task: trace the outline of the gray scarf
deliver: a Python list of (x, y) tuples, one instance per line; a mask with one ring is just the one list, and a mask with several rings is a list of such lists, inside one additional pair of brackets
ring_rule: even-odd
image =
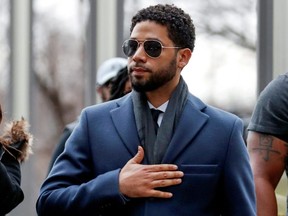
[(153, 122), (152, 115), (149, 108), (147, 101), (146, 95), (144, 93), (140, 93), (133, 90), (132, 93), (132, 99), (134, 107), (134, 112), (138, 134), (140, 139), (140, 142), (143, 147), (149, 164), (160, 164), (171, 140), (173, 134), (178, 123), (185, 104), (187, 100), (188, 88), (181, 75), (180, 80), (178, 85), (172, 94), (170, 99), (166, 110), (164, 114), (162, 122), (158, 130), (157, 136), (155, 135)]

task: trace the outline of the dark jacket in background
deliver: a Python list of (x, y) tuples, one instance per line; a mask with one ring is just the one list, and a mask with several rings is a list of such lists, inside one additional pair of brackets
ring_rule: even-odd
[[(0, 216), (4, 215), (8, 213), (13, 209), (20, 203), (23, 201), (24, 197), (23, 191), (20, 189), (21, 175), (20, 164), (17, 159), (16, 159), (8, 153), (6, 152), (3, 154), (3, 150), (1, 145), (0, 147), (0, 156), (1, 160), (0, 165)], [(1, 158), (2, 153), (3, 155)]]

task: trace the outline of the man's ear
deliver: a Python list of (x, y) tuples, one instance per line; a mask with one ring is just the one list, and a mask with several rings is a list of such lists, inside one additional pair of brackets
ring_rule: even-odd
[(178, 52), (178, 67), (182, 69), (187, 65), (192, 55), (192, 51), (188, 48), (183, 48), (185, 49), (180, 49)]

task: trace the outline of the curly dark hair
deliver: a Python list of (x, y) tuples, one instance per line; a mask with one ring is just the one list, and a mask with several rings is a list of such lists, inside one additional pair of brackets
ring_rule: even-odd
[(129, 80), (128, 71), (128, 69), (126, 65), (125, 67), (119, 70), (116, 76), (116, 77), (113, 78), (111, 82), (111, 86), (110, 95), (111, 93), (110, 100), (111, 100), (119, 98), (125, 95), (127, 92), (124, 91), (125, 89), (126, 82)]
[(165, 4), (166, 5), (159, 4), (152, 6), (139, 10), (137, 14), (133, 16), (132, 21), (130, 29), (130, 34), (131, 34), (136, 24), (143, 21), (153, 21), (159, 24), (166, 26), (168, 30), (168, 36), (173, 42), (177, 46), (184, 48), (189, 48), (193, 51), (195, 44), (195, 28), (192, 20), (190, 16), (181, 9), (172, 4), (173, 5)]

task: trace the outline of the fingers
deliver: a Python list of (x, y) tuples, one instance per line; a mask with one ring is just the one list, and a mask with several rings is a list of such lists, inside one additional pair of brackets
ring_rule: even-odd
[(181, 171), (167, 171), (163, 172), (154, 172), (149, 175), (154, 175), (151, 177), (155, 180), (162, 179), (173, 179), (182, 178), (184, 175), (185, 174)]
[(141, 163), (144, 157), (144, 151), (143, 147), (139, 146), (138, 147), (138, 151), (136, 155), (136, 161), (139, 163)]
[(139, 146), (138, 147), (138, 151), (135, 156), (128, 161), (127, 164), (140, 164), (144, 158), (144, 151), (143, 147)]
[[(149, 174), (152, 176), (150, 176), (152, 180), (151, 181), (151, 186), (149, 187), (156, 189), (156, 188), (160, 188), (177, 185), (182, 183), (182, 178), (184, 175), (185, 174), (181, 171), (168, 171), (164, 172), (156, 172)], [(158, 194), (158, 195), (162, 195), (160, 194)], [(156, 194), (157, 196), (157, 192)]]
[(157, 190), (153, 190), (152, 194), (151, 192), (151, 197), (158, 198), (162, 198), (167, 199), (172, 197), (173, 195), (173, 194), (169, 192), (165, 192)]
[(182, 183), (182, 178), (185, 174), (181, 171), (179, 171), (177, 165), (173, 164), (159, 164), (149, 165), (141, 164), (144, 158), (144, 150), (142, 146), (138, 146), (138, 151), (133, 158), (129, 160), (126, 164), (121, 170), (119, 176), (119, 188), (121, 193), (128, 197), (134, 198), (139, 197), (148, 197), (167, 198), (171, 198), (173, 194), (169, 192), (159, 189), (180, 184)]
[(138, 150), (137, 154), (129, 161), (139, 164), (142, 162), (142, 161), (144, 157), (144, 149), (140, 146), (138, 146)]
[(151, 183), (151, 185), (153, 185), (151, 190), (149, 191), (147, 191), (146, 197), (164, 198), (170, 198), (174, 195), (170, 192), (160, 190), (160, 188), (169, 187), (167, 186), (172, 186), (176, 185), (181, 184), (182, 181), (181, 178), (176, 178), (178, 179), (166, 179), (156, 180)]
[[(168, 170), (174, 171), (178, 169), (177, 165), (171, 164), (158, 164), (154, 165), (149, 165), (149, 169), (152, 171), (158, 172), (159, 171), (170, 171)], [(138, 150), (137, 154), (127, 163), (133, 163), (140, 164), (144, 158), (144, 150), (142, 146), (138, 146)]]
[(182, 180), (181, 178), (176, 178), (178, 179), (166, 179), (156, 180), (152, 182), (153, 188), (167, 187), (170, 186), (181, 184)]
[(169, 171), (174, 171), (178, 170), (178, 166), (174, 164), (156, 164), (154, 165), (149, 165), (149, 170), (154, 172)]

